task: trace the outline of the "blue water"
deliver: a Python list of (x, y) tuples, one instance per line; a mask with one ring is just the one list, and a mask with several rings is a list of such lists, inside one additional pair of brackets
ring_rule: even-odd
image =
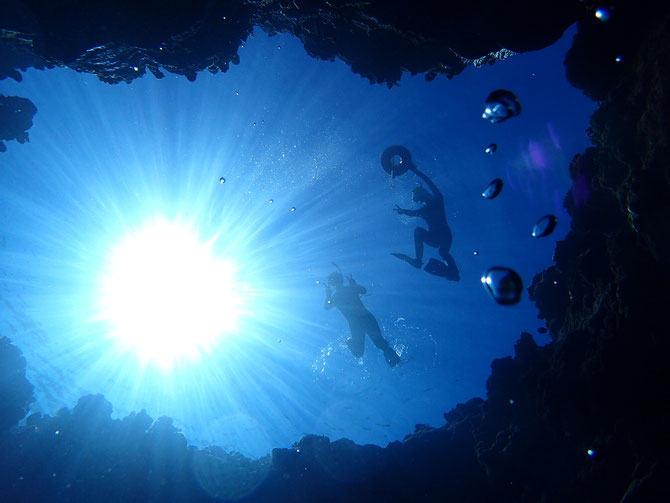
[[(398, 87), (371, 86), (340, 62), (318, 62), (308, 57), (298, 41), (288, 36), (268, 37), (258, 30), (240, 50), (241, 64), (220, 75), (199, 74), (195, 84), (175, 75), (158, 81), (149, 74), (128, 84), (110, 86), (69, 70), (27, 71), (21, 84), (0, 81), (0, 93), (28, 97), (38, 108), (28, 144), (8, 143), (8, 152), (0, 156), (0, 292), (3, 313), (0, 331), (22, 349), (37, 398), (32, 410), (52, 414), (88, 393), (102, 393), (112, 402), (116, 418), (144, 408), (153, 417), (170, 415), (193, 445), (217, 444), (250, 456), (261, 456), (274, 447), (287, 447), (307, 433), (382, 445), (411, 433), (417, 423), (442, 426), (444, 412), (473, 396), (484, 396), (491, 359), (509, 355), (522, 329), (532, 332), (541, 344), (550, 339), (534, 332), (542, 325), (525, 293), (517, 306), (497, 306), (484, 290), (479, 279), (489, 266), (500, 265), (516, 269), (527, 287), (535, 274), (550, 265), (555, 242), (566, 234), (570, 224), (561, 203), (570, 186), (567, 168), (573, 155), (589, 145), (585, 132), (594, 105), (566, 83), (562, 62), (574, 31), (548, 50), (513, 57), (492, 67), (470, 68), (452, 80), (405, 76)], [(238, 280), (250, 291), (235, 334), (222, 338), (198, 359), (167, 370), (143, 364), (137, 356), (121, 347), (96, 317), (101, 272), (110, 248), (149, 219), (188, 222), (204, 240), (212, 240), (215, 253), (235, 263)], [(392, 212), (394, 206), (413, 207), (410, 194), (418, 179), (409, 173), (392, 181), (381, 169), (379, 155), (390, 144), (406, 145), (418, 166), (441, 188), (454, 240), (451, 251), (462, 279), (456, 284), (415, 269), (391, 256), (390, 252), (413, 253), (413, 229), (422, 222)], [(324, 281), (334, 262), (369, 290), (363, 301), (377, 318), (385, 336), (408, 363), (391, 370), (369, 339), (363, 360), (354, 359), (344, 343), (349, 329), (337, 310), (324, 311)], [(513, 90), (524, 107), (521, 115), (499, 125), (481, 120), (486, 95), (498, 88)], [(534, 222), (550, 212), (560, 219), (554, 234), (541, 240), (530, 237)], [(482, 199), (481, 192), (494, 177), (506, 182), (496, 200)], [(491, 142), (499, 146), (492, 156), (483, 152)], [(436, 249), (426, 248), (425, 259), (437, 256)]]

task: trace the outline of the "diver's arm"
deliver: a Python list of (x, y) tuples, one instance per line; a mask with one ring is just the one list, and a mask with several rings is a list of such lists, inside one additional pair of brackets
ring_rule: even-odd
[(412, 171), (424, 181), (435, 195), (443, 196), (442, 195), (438, 188), (429, 177), (422, 172), (415, 166), (408, 168)]
[(419, 216), (419, 210), (413, 210), (401, 208), (400, 208), (397, 204), (395, 209), (394, 207), (394, 211), (401, 215), (405, 215), (414, 217)]
[(348, 277), (349, 283), (349, 285), (356, 294), (362, 295), (367, 293), (367, 289), (360, 285), (355, 281), (351, 275)]

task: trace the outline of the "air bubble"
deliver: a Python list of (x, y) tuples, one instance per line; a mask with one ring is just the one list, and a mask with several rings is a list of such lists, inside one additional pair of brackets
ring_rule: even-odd
[(295, 207), (291, 207), (290, 211), (293, 212), (297, 211), (296, 210), (296, 208)]
[(503, 181), (498, 178), (492, 180), (482, 193), (482, 197), (489, 199), (493, 199), (497, 197), (500, 193), (503, 187)]
[(224, 177), (221, 177), (219, 180), (220, 184), (224, 184), (226, 181)]
[(268, 203), (269, 201), (269, 205), (270, 204), (274, 203), (274, 200), (273, 199), (269, 199)]
[(485, 153), (491, 155), (489, 154), (493, 154), (497, 149), (497, 145), (495, 143), (491, 143), (485, 150)]
[(485, 288), (495, 301), (502, 305), (512, 305), (520, 302), (523, 286), (522, 281), (518, 274), (513, 270), (505, 267), (496, 266), (491, 268), (481, 277), (481, 281)]
[(609, 20), (611, 15), (610, 11), (606, 8), (601, 7), (601, 8), (596, 9), (595, 13), (595, 17), (601, 21), (605, 22)]
[(587, 455), (591, 457), (595, 457), (596, 456), (596, 452), (594, 450), (590, 449), (587, 450)]
[(551, 234), (554, 230), (558, 222), (557, 218), (553, 215), (549, 214), (542, 217), (533, 227), (532, 232), (532, 236), (536, 238), (545, 237)]
[(481, 118), (488, 120), (492, 123), (499, 123), (504, 121), (521, 113), (521, 104), (515, 95), (510, 91), (502, 89), (491, 92), (486, 100), (485, 108)]
[(474, 251), (473, 254), (474, 256), (478, 256), (479, 254), (479, 252), (478, 251)]

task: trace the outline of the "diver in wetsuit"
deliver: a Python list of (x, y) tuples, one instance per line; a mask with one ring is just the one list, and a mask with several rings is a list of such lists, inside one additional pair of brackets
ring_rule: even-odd
[(432, 247), (438, 248), (438, 252), (443, 261), (443, 263), (431, 258), (425, 269), (429, 273), (447, 278), (452, 281), (460, 281), (460, 275), (454, 260), (449, 252), (452, 242), (452, 235), (446, 219), (443, 196), (437, 187), (428, 176), (423, 173), (414, 165), (409, 163), (408, 170), (412, 171), (426, 183), (432, 192), (432, 194), (421, 185), (412, 190), (412, 198), (414, 202), (423, 203), (422, 207), (416, 210), (403, 209), (397, 205), (394, 209), (398, 214), (421, 218), (426, 221), (428, 229), (417, 227), (414, 232), (416, 258), (400, 253), (392, 253), (393, 256), (405, 261), (414, 267), (421, 268), (423, 261), (424, 243)]
[(382, 350), (389, 366), (393, 367), (400, 363), (400, 358), (382, 335), (379, 325), (375, 318), (362, 303), (360, 296), (368, 291), (356, 282), (351, 275), (348, 277), (349, 285), (344, 287), (343, 275), (339, 270), (329, 275), (326, 287), (326, 297), (324, 305), (325, 310), (337, 307), (347, 320), (349, 325), (351, 336), (345, 341), (354, 357), (358, 358), (363, 357), (366, 332), (375, 345)]

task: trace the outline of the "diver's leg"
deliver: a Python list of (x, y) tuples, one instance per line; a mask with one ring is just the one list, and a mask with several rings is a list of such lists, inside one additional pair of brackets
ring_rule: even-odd
[(442, 245), (444, 246), (440, 246), (438, 253), (443, 260), (447, 268), (445, 276), (448, 279), (452, 281), (460, 281), (460, 274), (455, 262), (453, 258), (449, 252), (449, 247)]
[(424, 247), (424, 243), (427, 239), (428, 234), (429, 234), (427, 230), (421, 227), (417, 227), (414, 232), (416, 261), (420, 264), (416, 267), (420, 267), (422, 263)]
[(381, 330), (378, 323), (372, 314), (370, 312), (368, 316), (366, 316), (365, 328), (369, 336), (377, 348), (383, 351), (386, 361), (392, 368), (400, 362), (400, 358), (388, 342), (382, 335)]
[(356, 358), (362, 357), (364, 352), (365, 336), (365, 329), (360, 320), (349, 320), (351, 335), (346, 341), (346, 343), (352, 354)]

